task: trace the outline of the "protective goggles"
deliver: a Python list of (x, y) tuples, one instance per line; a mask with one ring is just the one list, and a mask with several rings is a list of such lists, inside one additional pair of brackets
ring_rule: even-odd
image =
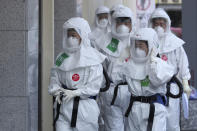
[(119, 17), (115, 19), (117, 24), (124, 23), (131, 23), (131, 19), (128, 17)]

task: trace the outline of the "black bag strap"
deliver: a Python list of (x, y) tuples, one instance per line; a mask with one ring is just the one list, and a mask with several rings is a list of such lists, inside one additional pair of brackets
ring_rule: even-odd
[[(183, 92), (183, 88), (182, 84), (176, 76), (173, 76), (171, 80), (168, 82), (166, 86), (167, 90), (166, 96), (168, 97), (175, 98), (180, 98), (182, 96)], [(170, 85), (174, 82), (178, 85), (179, 89), (179, 93), (175, 95), (170, 92)]]
[(125, 117), (128, 117), (131, 111), (133, 104), (134, 101), (131, 94), (130, 98), (130, 102), (129, 105), (125, 114)]
[[(60, 105), (57, 101), (56, 114), (55, 118), (53, 122), (53, 126), (55, 127), (55, 125), (59, 117), (61, 104)], [(63, 95), (61, 95), (60, 99), (62, 102)]]
[(120, 85), (127, 85), (127, 82), (123, 82), (118, 84), (117, 84), (114, 90), (114, 92), (112, 100), (111, 105), (114, 105), (116, 99), (118, 94), (118, 89)]
[[(167, 91), (166, 95), (168, 100), (169, 102), (169, 97), (174, 98), (180, 98), (181, 97), (183, 92), (183, 88), (182, 84), (176, 76), (174, 75), (171, 79), (167, 84), (166, 86), (167, 90)], [(176, 95), (172, 94), (170, 91), (170, 85), (174, 82), (178, 85), (179, 89), (179, 93)], [(160, 56), (158, 53), (157, 56), (158, 57), (160, 58)]]
[(105, 88), (100, 88), (100, 92), (104, 92), (108, 90), (110, 88), (110, 84), (111, 82), (107, 73), (105, 69), (103, 67), (103, 72), (106, 82)]

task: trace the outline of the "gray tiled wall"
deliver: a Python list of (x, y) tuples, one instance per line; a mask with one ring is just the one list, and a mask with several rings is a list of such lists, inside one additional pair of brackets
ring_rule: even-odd
[(38, 94), (37, 73), (38, 65), (37, 67), (38, 59), (38, 0), (0, 0), (0, 84), (0, 123), (0, 131), (37, 131), (38, 129), (37, 125), (38, 121), (38, 106), (37, 102)]
[(27, 108), (28, 102), (26, 98), (27, 97), (2, 97), (1, 95), (0, 100), (1, 105), (0, 108), (0, 131), (27, 131)]
[(25, 65), (26, 67), (25, 59), (26, 49), (25, 51), (26, 45), (26, 6), (26, 2), (23, 0), (17, 0), (13, 1), (7, 0), (1, 0), (0, 3), (0, 61), (0, 104), (1, 102), (0, 111), (0, 131), (27, 131), (28, 127), (28, 102), (26, 90), (27, 90), (26, 83), (26, 78)]
[(0, 64), (1, 62), (0, 69), (0, 81), (1, 85), (0, 92), (0, 96), (17, 96), (26, 96), (26, 92), (25, 79), (26, 81), (25, 74), (25, 31), (0, 31), (0, 43), (1, 41), (0, 47), (1, 45), (0, 52)]
[(0, 30), (22, 30), (26, 29), (26, 0), (0, 0)]

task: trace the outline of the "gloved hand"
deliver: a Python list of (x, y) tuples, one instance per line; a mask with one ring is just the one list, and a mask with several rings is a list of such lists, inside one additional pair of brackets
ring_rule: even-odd
[(183, 90), (187, 95), (188, 99), (189, 99), (192, 89), (189, 87), (188, 80), (182, 80), (183, 86)]
[(55, 94), (55, 101), (57, 101), (59, 105), (60, 103), (61, 105), (61, 98), (60, 100), (61, 95), (60, 97), (62, 91), (59, 89)]
[(77, 90), (72, 90), (60, 89), (62, 90), (64, 94), (63, 93), (64, 97), (63, 100), (67, 102), (69, 101), (73, 98), (77, 96), (80, 96), (80, 92)]
[(61, 104), (62, 103), (60, 97), (60, 95), (57, 95), (55, 99), (56, 102), (57, 100), (58, 104)]

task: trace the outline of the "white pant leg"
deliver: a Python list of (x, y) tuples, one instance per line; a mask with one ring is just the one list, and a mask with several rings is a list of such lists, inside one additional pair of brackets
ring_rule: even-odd
[(96, 101), (92, 99), (88, 99), (86, 100), (80, 100), (79, 106), (78, 115), (79, 116), (77, 120), (77, 131), (98, 131), (99, 126), (98, 123), (98, 119), (100, 112), (98, 105)]
[(167, 108), (167, 126), (166, 124), (167, 128), (167, 131), (180, 131), (180, 99), (169, 98), (169, 106)]
[(71, 126), (70, 128), (70, 123), (69, 123), (66, 121), (65, 120), (62, 115), (60, 115), (58, 121), (56, 123), (56, 131), (98, 131), (98, 125), (95, 123), (96, 124), (88, 123), (85, 121), (77, 121), (76, 127), (72, 128)]
[(128, 124), (127, 119), (125, 116), (125, 114), (128, 108), (130, 101), (131, 94), (128, 89), (128, 85), (120, 85), (118, 91), (117, 97), (115, 102), (114, 105), (120, 107), (122, 112), (123, 122), (124, 126), (124, 130), (127, 130), (125, 129), (127, 124)]
[(62, 115), (60, 113), (59, 118), (56, 123), (56, 131), (76, 131), (74, 129), (70, 127), (70, 123), (66, 122)]
[(104, 121), (104, 127), (105, 131), (124, 131), (124, 121), (123, 123), (124, 119), (123, 121), (124, 118), (123, 117), (121, 108), (120, 108), (116, 106), (110, 106), (112, 107), (107, 106), (109, 107), (105, 108), (105, 113), (103, 117)]
[(111, 106), (111, 103), (114, 91), (114, 87), (109, 87), (111, 88), (107, 91), (102, 93), (103, 105), (102, 104), (103, 112), (104, 128), (105, 131), (124, 131), (124, 119), (123, 115), (122, 110), (120, 107), (116, 106)]
[(97, 98), (97, 102), (100, 110), (100, 114), (98, 120), (99, 127), (99, 131), (104, 131), (104, 126), (103, 113), (104, 115), (103, 111), (104, 113), (103, 108), (103, 100), (101, 94), (99, 94)]
[[(136, 102), (136, 103), (133, 104), (132, 110), (129, 115), (129, 116), (126, 120), (125, 131), (147, 131), (148, 120), (149, 114), (149, 110), (150, 104), (148, 104)], [(155, 112), (153, 124), (152, 129), (152, 131), (166, 131), (166, 110), (165, 106), (161, 105), (162, 104), (155, 103)]]
[[(77, 117), (76, 126), (77, 127), (73, 128), (70, 127), (72, 114), (73, 105), (73, 101), (69, 101), (68, 103), (63, 103), (63, 105), (61, 105), (60, 114), (59, 118), (56, 124), (56, 129), (58, 129), (60, 131), (94, 131), (98, 131), (98, 117), (100, 112), (97, 104), (95, 100), (91, 99), (87, 98), (89, 99), (81, 100), (79, 102), (78, 112)], [(61, 130), (64, 129), (66, 130)]]
[(118, 89), (118, 92), (114, 105), (110, 107), (112, 108), (110, 109), (112, 114), (111, 113), (112, 117), (111, 119), (113, 119), (110, 123), (110, 130), (115, 131), (124, 131), (125, 125), (125, 113), (128, 107), (130, 100), (130, 92), (128, 90), (128, 85), (120, 85)]
[(153, 123), (152, 131), (166, 131), (166, 121), (167, 113), (166, 108), (165, 106), (161, 104), (156, 103), (154, 104), (155, 106), (154, 120)]
[[(169, 98), (169, 106), (167, 108), (167, 131), (180, 131), (180, 100), (179, 98), (175, 99), (173, 98)], [(178, 88), (176, 84), (171, 84), (171, 93), (176, 94), (178, 93)]]

